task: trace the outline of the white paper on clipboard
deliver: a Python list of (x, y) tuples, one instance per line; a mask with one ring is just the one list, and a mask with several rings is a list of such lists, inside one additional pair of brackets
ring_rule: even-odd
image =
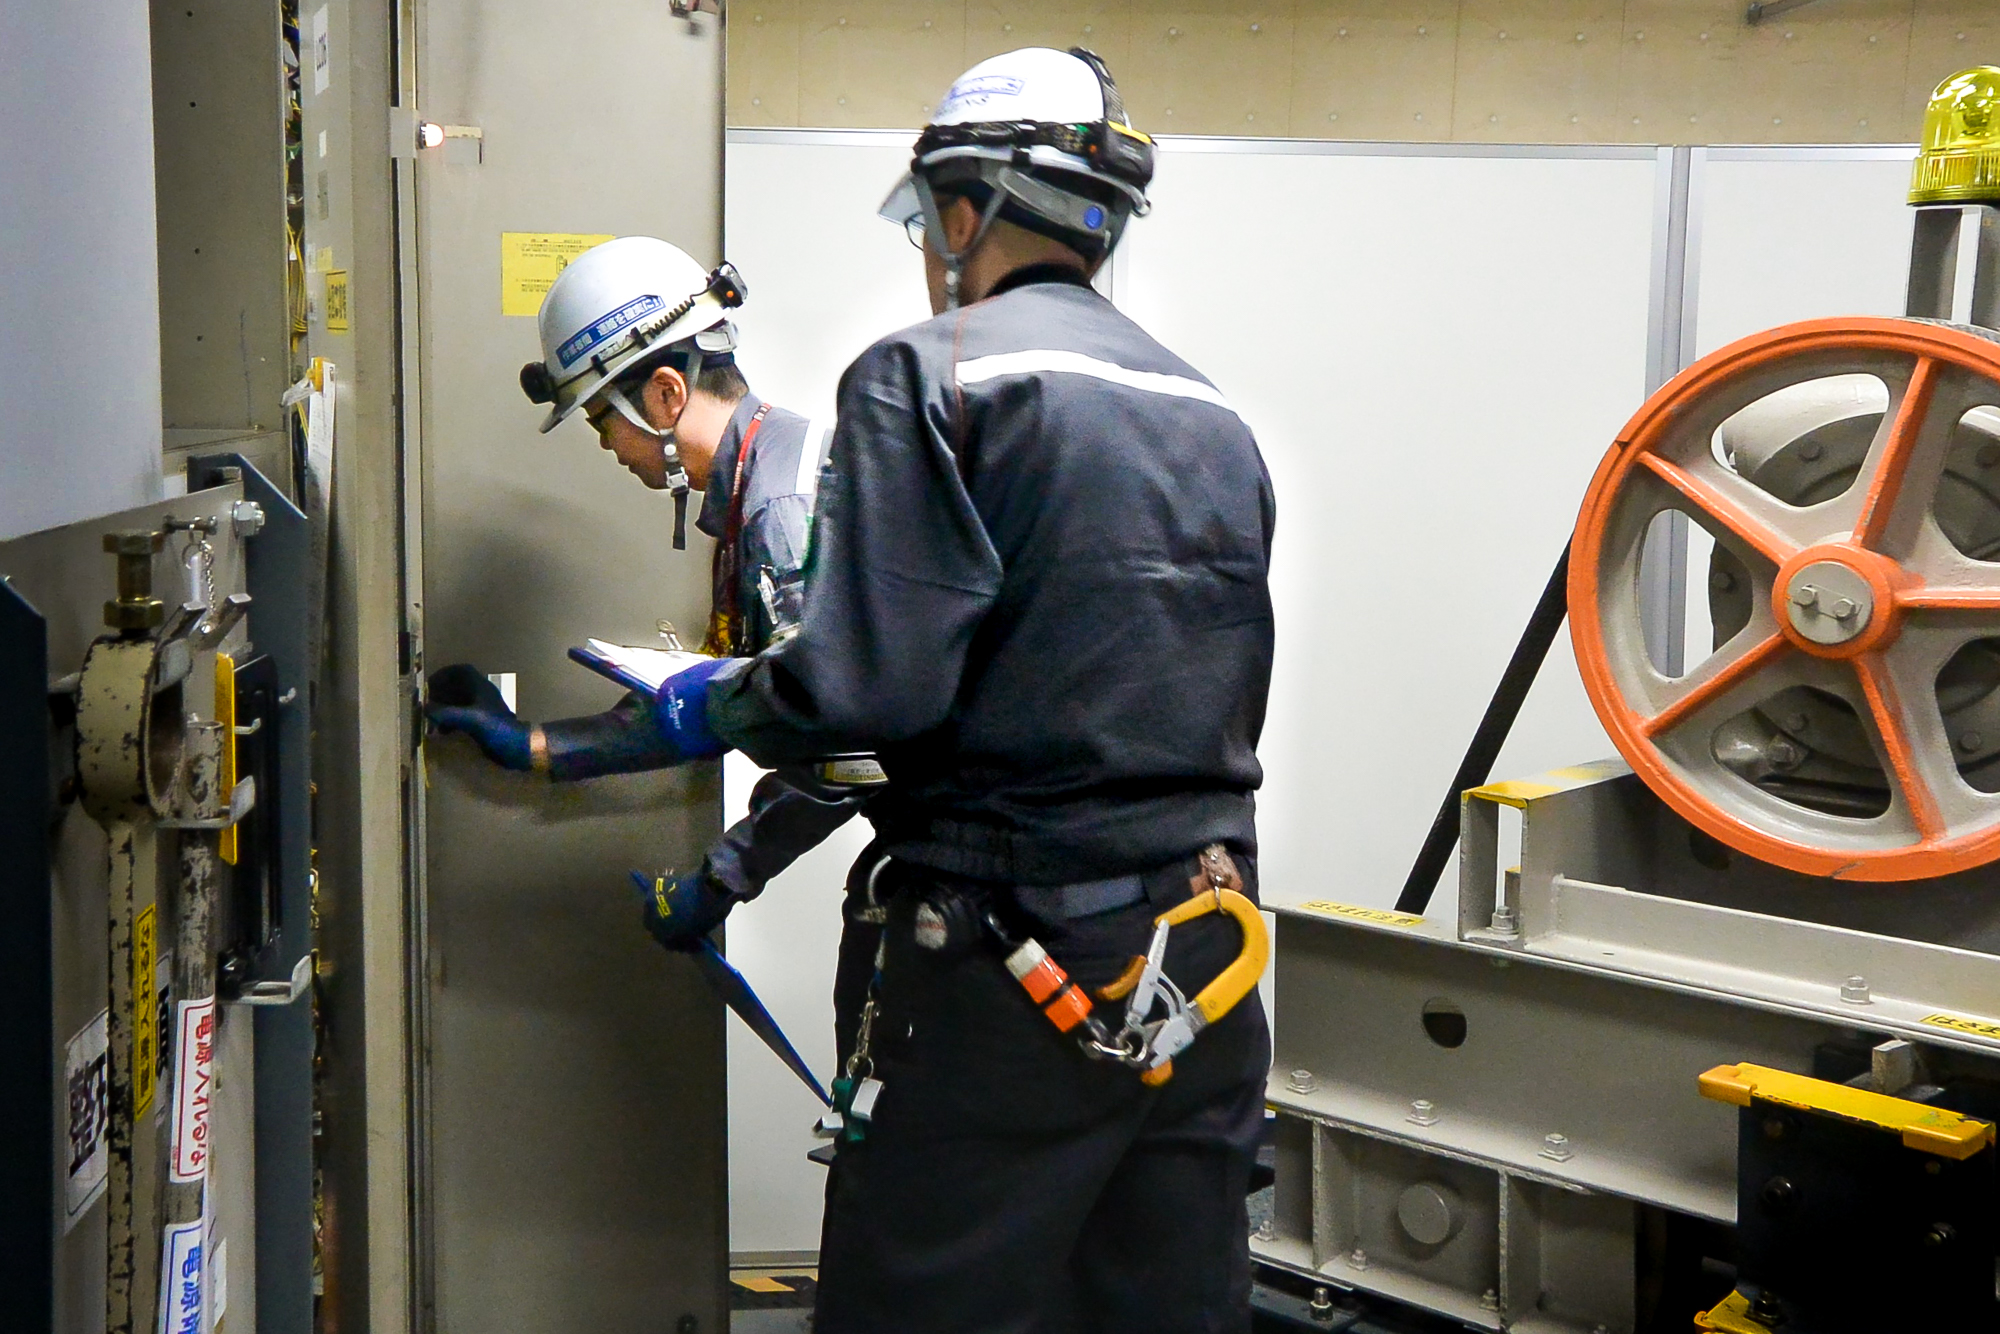
[(668, 678), (698, 663), (708, 660), (706, 655), (690, 652), (621, 645), (593, 638), (587, 640), (587, 654), (616, 669), (617, 677), (626, 684), (655, 690)]

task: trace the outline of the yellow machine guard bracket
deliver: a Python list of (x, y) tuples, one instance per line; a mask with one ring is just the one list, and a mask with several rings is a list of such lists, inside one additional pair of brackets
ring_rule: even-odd
[(1694, 1321), (1696, 1331), (1712, 1331), (1718, 1334), (1771, 1334), (1771, 1327), (1753, 1319), (1749, 1313), (1751, 1302), (1739, 1293), (1733, 1292), (1709, 1312), (1697, 1314)]
[[(236, 696), (233, 659), (226, 653), (217, 653), (215, 660), (214, 716), (222, 731), (219, 790), (226, 805), (239, 780), (237, 753), (236, 714)], [(237, 863), (239, 855), (238, 827), (233, 823), (218, 832), (218, 855), (223, 862), (232, 865)]]
[(1966, 1160), (1995, 1142), (1995, 1125), (1925, 1104), (1751, 1064), (1717, 1066), (1698, 1078), (1702, 1096), (1744, 1108), (1760, 1102), (1818, 1114), (1898, 1134), (1906, 1147), (1954, 1160)]

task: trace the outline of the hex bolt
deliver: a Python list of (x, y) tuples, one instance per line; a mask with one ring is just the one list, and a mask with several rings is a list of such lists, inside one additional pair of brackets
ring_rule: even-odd
[(1353, 1269), (1364, 1271), (1369, 1268), (1369, 1259), (1365, 1250), (1357, 1245), (1346, 1257), (1346, 1263)]
[(235, 536), (241, 540), (255, 537), (264, 527), (266, 520), (263, 508), (259, 503), (249, 500), (237, 500), (231, 508), (231, 522)]
[(1488, 1288), (1481, 1295), (1480, 1304), (1483, 1309), (1489, 1311), (1498, 1311), (1500, 1307), (1499, 1296), (1496, 1289)]
[(1792, 591), (1791, 599), (1794, 604), (1802, 608), (1811, 607), (1817, 603), (1819, 591), (1813, 584), (1801, 584)]
[(1783, 1321), (1783, 1310), (1776, 1294), (1765, 1288), (1751, 1304), (1749, 1314), (1760, 1323), (1768, 1325), (1776, 1325)]
[(1544, 1136), (1543, 1148), (1539, 1152), (1539, 1156), (1558, 1162), (1567, 1161), (1575, 1156), (1567, 1136), (1561, 1133), (1550, 1133)]
[(1840, 996), (1843, 1001), (1855, 1004), (1872, 1004), (1870, 985), (1865, 977), (1857, 975), (1847, 978), (1841, 987)]
[(1411, 1102), (1411, 1111), (1407, 1119), (1410, 1123), (1420, 1126), (1436, 1125), (1438, 1119), (1434, 1102), (1426, 1099), (1418, 1099)]
[(1267, 1216), (1260, 1221), (1253, 1234), (1253, 1238), (1261, 1242), (1269, 1242), (1276, 1239), (1276, 1234), (1272, 1218)]
[(1852, 618), (1858, 611), (1857, 604), (1851, 599), (1843, 597), (1833, 601), (1825, 610), (1836, 619), (1843, 620)]
[(1497, 905), (1492, 915), (1490, 928), (1495, 934), (1512, 937), (1519, 934), (1518, 912), (1514, 906), (1507, 904)]
[(164, 602), (152, 596), (152, 559), (164, 547), (164, 533), (158, 531), (126, 530), (105, 534), (102, 540), (104, 551), (115, 556), (117, 563), (117, 598), (104, 604), (104, 625), (129, 637), (140, 636), (164, 623)]
[(1308, 1312), (1315, 1321), (1331, 1321), (1334, 1314), (1334, 1307), (1327, 1287), (1314, 1287)]
[(1304, 1094), (1316, 1091), (1317, 1085), (1313, 1072), (1303, 1067), (1290, 1071), (1286, 1085), (1291, 1092)]

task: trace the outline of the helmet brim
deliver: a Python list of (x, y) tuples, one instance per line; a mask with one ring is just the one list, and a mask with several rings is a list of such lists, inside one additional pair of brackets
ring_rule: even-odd
[(906, 225), (911, 219), (921, 215), (922, 207), (916, 176), (913, 172), (906, 172), (891, 190), (878, 210), (878, 217), (899, 226)]

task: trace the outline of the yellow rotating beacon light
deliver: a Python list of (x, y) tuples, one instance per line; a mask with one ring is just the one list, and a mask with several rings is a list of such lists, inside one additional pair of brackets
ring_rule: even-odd
[(2000, 203), (2000, 66), (1973, 67), (1945, 79), (1934, 92), (1925, 113), (1921, 149), (1914, 166), (1909, 201), (1912, 205)]

